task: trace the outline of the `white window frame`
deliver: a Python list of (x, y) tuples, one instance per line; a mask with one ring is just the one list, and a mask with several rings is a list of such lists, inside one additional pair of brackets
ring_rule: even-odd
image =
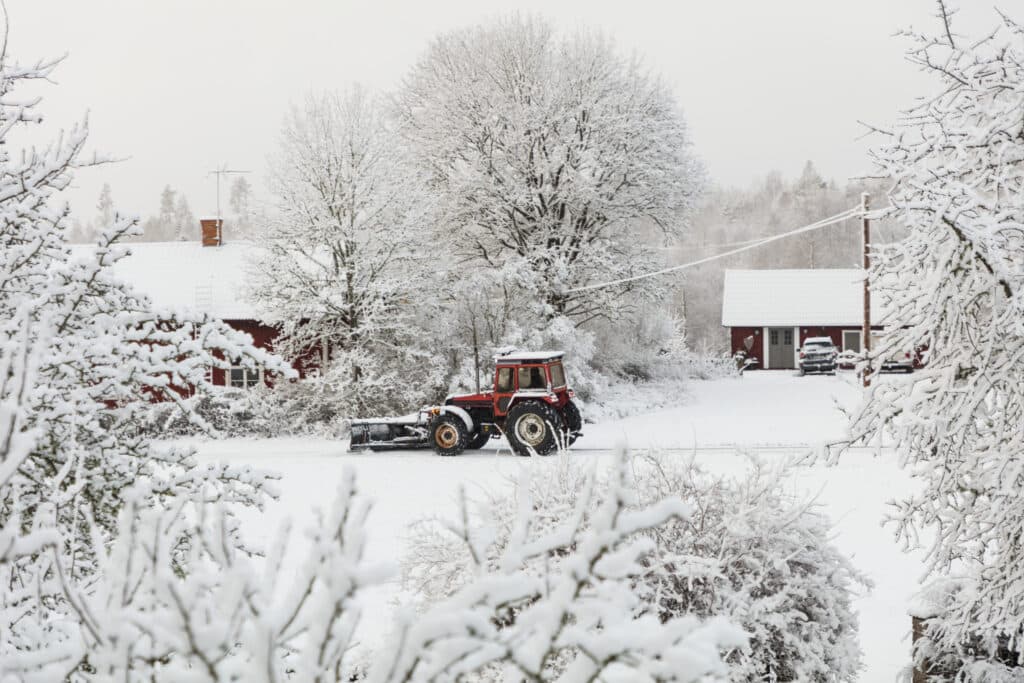
[(842, 349), (844, 352), (848, 350), (847, 339), (847, 334), (853, 333), (857, 335), (858, 341), (859, 352), (863, 350), (863, 331), (859, 329), (846, 329), (842, 331)]
[[(227, 370), (225, 374), (225, 386), (228, 388), (251, 389), (264, 383), (264, 371), (262, 367), (256, 368), (256, 379), (250, 381), (248, 374), (251, 370), (241, 365), (236, 365), (232, 364)], [(232, 372), (236, 370), (240, 370), (246, 373), (243, 377), (243, 386), (235, 386), (232, 381)]]

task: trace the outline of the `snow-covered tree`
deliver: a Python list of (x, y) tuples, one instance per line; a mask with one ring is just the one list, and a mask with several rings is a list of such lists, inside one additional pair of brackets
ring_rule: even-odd
[(264, 251), (254, 275), (253, 297), (281, 330), (277, 349), (291, 357), (308, 357), (322, 366), (323, 400), (331, 400), (350, 416), (368, 408), (405, 410), (424, 401), (440, 385), (436, 355), (417, 353), (423, 302), (432, 300), (429, 284), (437, 263), (430, 258), (429, 237), (424, 218), (430, 203), (420, 178), (411, 172), (374, 96), (360, 88), (347, 92), (308, 97), (302, 108), (295, 108), (285, 122), (277, 155), (271, 161), (270, 187), (276, 204), (261, 238)]
[[(0, 270), (0, 399), (4, 434), (0, 448), (0, 523), (8, 541), (0, 563), (0, 611), (4, 616), (0, 636), (0, 678), (38, 669), (50, 661), (67, 674), (83, 664), (74, 625), (85, 623), (80, 604), (67, 595), (71, 587), (87, 594), (97, 578), (99, 551), (114, 538), (128, 490), (140, 481), (149, 481), (152, 504), (166, 496), (204, 494), (235, 503), (259, 504), (264, 497), (262, 477), (225, 467), (199, 467), (188, 450), (158, 447), (137, 428), (154, 400), (171, 401), (196, 420), (183, 399), (186, 390), (207, 390), (207, 368), (228, 366), (229, 360), (287, 374), (292, 372), (281, 360), (252, 347), (250, 338), (214, 321), (153, 309), (148, 301), (114, 278), (111, 267), (125, 252), (117, 240), (136, 231), (133, 221), (118, 219), (104, 229), (92, 247), (72, 250), (67, 244), (67, 207), (59, 202), (59, 192), (70, 184), (73, 170), (92, 162), (81, 154), (86, 138), (85, 125), (75, 127), (45, 149), (21, 152), (10, 147), (22, 127), (41, 122), (37, 101), (23, 99), (14, 89), (26, 80), (49, 79), (57, 61), (20, 66), (0, 57)], [(35, 539), (37, 533), (48, 543), (45, 551)], [(62, 680), (48, 674), (34, 680)]]
[(97, 205), (97, 220), (102, 229), (106, 228), (112, 225), (115, 217), (114, 205), (112, 197), (112, 192), (110, 184), (104, 182)]
[[(708, 474), (691, 461), (652, 455), (626, 460), (630, 476), (620, 482), (591, 482), (587, 470), (566, 457), (556, 469), (517, 485), (511, 494), (492, 496), (478, 502), (478, 513), (464, 500), (460, 521), (424, 520), (412, 531), (409, 555), (403, 560), (403, 582), (424, 608), (463, 590), (483, 568), (496, 568), (507, 559), (509, 544), (548, 536), (571, 518), (583, 528), (589, 528), (599, 507), (606, 504), (617, 486), (628, 489), (630, 506), (647, 507), (674, 496), (692, 505), (692, 513), (636, 534), (654, 545), (635, 578), (636, 612), (666, 621), (688, 614), (704, 617), (726, 616), (748, 633), (748, 645), (728, 652), (728, 681), (855, 681), (860, 663), (856, 616), (850, 603), (854, 593), (870, 584), (830, 542), (831, 525), (814, 504), (791, 499), (785, 492), (788, 467), (770, 467), (755, 460), (746, 476), (733, 480)], [(542, 577), (571, 553), (571, 537), (563, 537), (565, 544), (549, 554), (519, 560), (525, 572)], [(519, 529), (517, 520), (524, 506), (536, 511), (528, 529)], [(513, 624), (521, 617), (512, 609), (504, 624)]]
[(160, 239), (172, 239), (175, 235), (175, 207), (176, 193), (168, 184), (161, 192), (159, 210), (157, 217), (160, 235)]
[(441, 313), (432, 320), (430, 327), (431, 338), (436, 347), (446, 349), (451, 370), (449, 389), (451, 393), (477, 391), (487, 388), (493, 376), (494, 358), (498, 351), (509, 344), (508, 335), (515, 323), (512, 312), (521, 307), (521, 292), (504, 272), (463, 271), (451, 270), (446, 273), (439, 289), (445, 293), (438, 303)]
[(232, 235), (243, 237), (249, 236), (252, 230), (253, 223), (252, 186), (244, 176), (238, 176), (232, 183), (229, 196), (229, 206), (231, 210), (230, 227)]
[(651, 234), (680, 235), (701, 183), (703, 174), (691, 151), (687, 128), (670, 90), (636, 61), (621, 56), (606, 37), (584, 33), (562, 38), (543, 20), (511, 17), (486, 26), (452, 32), (436, 38), (406, 79), (396, 101), (401, 132), (432, 179), (431, 189), (440, 196), (434, 253), (461, 269), (514, 270), (541, 321), (565, 315), (577, 324), (599, 318), (616, 318), (635, 296), (655, 297), (660, 285), (654, 281), (584, 292), (569, 292), (574, 288), (652, 270), (657, 256), (649, 246)]
[(198, 224), (190, 208), (187, 200), (184, 194), (179, 194), (175, 203), (173, 214), (174, 232), (174, 240), (179, 241), (194, 240), (198, 231)]
[(896, 443), (903, 465), (911, 470), (920, 485), (898, 502), (892, 516), (899, 539), (909, 546), (925, 548), (929, 575), (937, 582), (956, 576), (960, 586), (928, 623), (916, 654), (954, 672), (957, 681), (1020, 681), (1020, 669), (1009, 670), (996, 654), (1001, 647), (1024, 652), (1024, 453), (1024, 171), (1024, 28), (1004, 15), (994, 32), (978, 40), (957, 35), (950, 10), (940, 1), (940, 29), (935, 36), (910, 32), (909, 60), (935, 78), (936, 90), (906, 111), (873, 154), (882, 174), (894, 181), (889, 197), (894, 212), (910, 233), (906, 239), (875, 254), (871, 285), (888, 309), (886, 341), (874, 352), (879, 357), (916, 348), (925, 352), (928, 366), (903, 380), (876, 383), (851, 427), (854, 438), (873, 443)]
[(75, 243), (79, 244), (91, 242), (95, 235), (95, 230), (91, 221), (84, 221), (76, 218), (71, 220), (71, 227), (69, 231), (68, 239), (70, 243)]

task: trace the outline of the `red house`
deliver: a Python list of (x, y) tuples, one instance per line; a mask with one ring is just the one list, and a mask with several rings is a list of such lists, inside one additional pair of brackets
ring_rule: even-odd
[[(256, 346), (272, 351), (277, 329), (265, 321), (246, 297), (246, 280), (259, 254), (259, 248), (251, 242), (222, 240), (221, 222), (216, 219), (201, 219), (201, 239), (189, 241), (129, 244), (130, 254), (116, 263), (113, 268), (115, 274), (151, 299), (155, 308), (204, 313), (224, 321), (233, 328), (250, 334)], [(231, 370), (211, 369), (213, 383), (240, 388), (250, 388), (266, 381), (262, 370), (254, 371), (232, 366)], [(295, 368), (303, 373), (302, 363), (295, 362)]]
[[(829, 336), (839, 350), (860, 351), (862, 344), (864, 271), (860, 269), (812, 269), (794, 270), (781, 269), (777, 270), (727, 270), (725, 274), (722, 309), (722, 325), (730, 329), (732, 354), (744, 352), (748, 358), (756, 359), (758, 367), (766, 369), (794, 369), (797, 365), (799, 348), (808, 337)], [(872, 297), (871, 319), (873, 323), (881, 323), (881, 310), (876, 297)], [(882, 330), (882, 325), (874, 324), (871, 330)]]

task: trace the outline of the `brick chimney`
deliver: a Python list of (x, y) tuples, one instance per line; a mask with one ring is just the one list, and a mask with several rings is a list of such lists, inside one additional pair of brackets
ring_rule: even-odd
[(204, 247), (211, 246), (220, 246), (222, 243), (222, 219), (216, 218), (204, 218), (200, 220), (202, 244)]

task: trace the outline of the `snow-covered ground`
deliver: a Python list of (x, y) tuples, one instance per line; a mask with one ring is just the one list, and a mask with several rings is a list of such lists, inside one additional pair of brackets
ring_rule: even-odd
[[(313, 509), (328, 507), (344, 467), (354, 467), (362, 491), (378, 501), (370, 517), (374, 531), (367, 551), (373, 559), (398, 562), (410, 523), (424, 516), (453, 514), (458, 487), (465, 486), (468, 493), (508, 486), (523, 466), (540, 469), (554, 466), (553, 459), (513, 457), (498, 441), (489, 449), (455, 458), (440, 458), (427, 451), (357, 454), (348, 453), (345, 442), (307, 439), (233, 440), (197, 443), (201, 458), (249, 464), (281, 473), (281, 498), (262, 514), (253, 513), (248, 527), (254, 539), (268, 538), (284, 515), (293, 517), (300, 529), (314, 522)], [(819, 443), (843, 438), (846, 421), (836, 406), (854, 406), (861, 392), (851, 375), (797, 377), (790, 373), (752, 372), (743, 377), (692, 383), (686, 395), (678, 396), (677, 407), (587, 427), (573, 450), (573, 457), (606, 460), (615, 447), (697, 450), (699, 462), (717, 471), (737, 471), (745, 465), (735, 449), (742, 448), (774, 458), (803, 451)], [(901, 552), (881, 524), (887, 501), (901, 495), (911, 484), (890, 452), (878, 456), (861, 451), (847, 453), (836, 468), (816, 465), (800, 469), (792, 479), (793, 493), (817, 497), (836, 523), (835, 541), (876, 584), (873, 592), (858, 599), (866, 667), (861, 681), (891, 681), (908, 660), (910, 622), (906, 609), (922, 567), (918, 558)], [(371, 644), (383, 636), (399, 592), (397, 584), (371, 595), (366, 606), (364, 637)]]

